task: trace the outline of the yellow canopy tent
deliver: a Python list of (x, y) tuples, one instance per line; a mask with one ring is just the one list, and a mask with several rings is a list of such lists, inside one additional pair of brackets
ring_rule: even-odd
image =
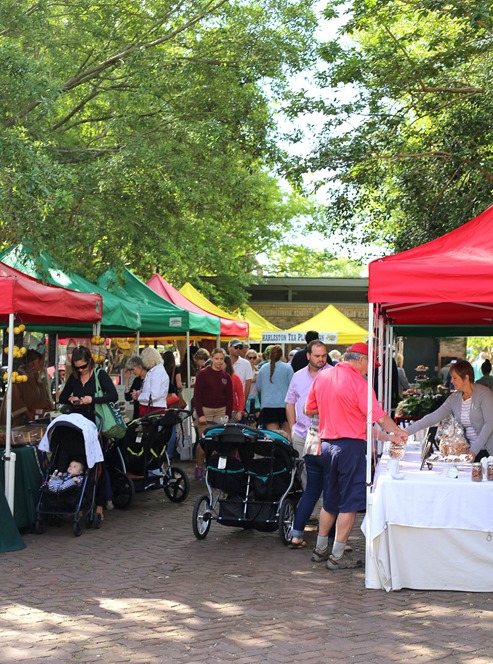
[(275, 325), (264, 318), (251, 307), (247, 306), (243, 315), (238, 309), (233, 313), (237, 317), (248, 322), (250, 331), (249, 340), (262, 342), (262, 332), (275, 332), (280, 331), (280, 328)]
[(368, 331), (355, 323), (341, 312), (334, 305), (328, 305), (323, 311), (311, 318), (296, 326), (289, 328), (288, 332), (306, 332), (310, 330), (314, 330), (323, 333), (337, 333), (337, 341), (332, 342), (335, 345), (350, 345), (354, 343), (365, 341), (368, 336)]
[[(200, 308), (209, 313), (224, 319), (229, 319), (244, 324), (246, 320), (238, 317), (234, 314), (228, 313), (222, 310), (211, 302), (191, 285), (188, 281), (179, 290), (179, 292)], [(252, 335), (259, 335), (261, 339), (262, 330), (258, 327), (249, 325), (249, 338), (256, 338)], [(236, 336), (240, 338), (246, 337), (244, 334), (233, 334), (229, 338)], [(221, 338), (228, 338), (228, 336), (221, 333)]]

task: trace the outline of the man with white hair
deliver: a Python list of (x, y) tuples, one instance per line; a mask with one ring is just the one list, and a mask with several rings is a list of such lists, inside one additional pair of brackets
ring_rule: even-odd
[[(327, 561), (326, 565), (329, 570), (348, 569), (362, 566), (362, 561), (353, 559), (344, 549), (354, 524), (357, 512), (366, 509), (366, 430), (368, 410), (368, 384), (366, 379), (370, 359), (368, 345), (364, 343), (357, 343), (349, 347), (341, 362), (336, 365), (332, 371), (323, 371), (318, 374), (310, 390), (305, 407), (306, 415), (320, 414), (319, 432), (324, 476), (323, 499), (317, 543), (312, 555), (313, 562)], [(394, 434), (396, 439), (405, 442), (408, 436), (381, 407), (373, 390), (372, 421), (377, 423), (386, 431)], [(331, 552), (328, 542), (329, 531), (335, 521), (336, 527), (335, 539)], [(374, 366), (381, 366), (374, 359)]]

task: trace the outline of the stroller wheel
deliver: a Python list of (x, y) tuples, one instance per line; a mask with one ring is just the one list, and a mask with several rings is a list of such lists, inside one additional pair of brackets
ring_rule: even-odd
[(290, 536), (295, 516), (295, 509), (293, 501), (289, 499), (285, 499), (281, 506), (279, 514), (279, 532), (280, 538), (283, 544), (288, 545), (290, 540)]
[(204, 495), (198, 498), (194, 506), (193, 515), (193, 520), (192, 524), (195, 537), (200, 540), (205, 539), (210, 529), (211, 523), (211, 507), (209, 497)]
[(40, 518), (38, 516), (35, 523), (34, 530), (36, 534), (44, 534), (46, 531), (46, 522)]
[(94, 515), (93, 526), (95, 529), (99, 529), (102, 527), (103, 519), (101, 514), (96, 512)]
[(74, 535), (75, 537), (79, 537), (82, 533), (82, 526), (80, 521), (79, 519), (73, 522), (73, 529)]
[(185, 500), (189, 493), (190, 487), (189, 480), (184, 471), (177, 467), (171, 467), (165, 471), (163, 479), (163, 489), (167, 497), (173, 502), (179, 503)]
[(113, 497), (113, 504), (116, 509), (127, 509), (132, 502), (135, 494), (135, 487), (133, 482), (126, 474), (119, 470), (117, 470), (111, 479), (111, 486)]

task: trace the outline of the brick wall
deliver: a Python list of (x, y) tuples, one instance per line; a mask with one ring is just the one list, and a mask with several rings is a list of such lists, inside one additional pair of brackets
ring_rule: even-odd
[[(257, 312), (269, 321), (283, 330), (288, 329), (301, 323), (318, 314), (325, 309), (327, 305), (308, 305), (289, 303), (278, 304), (270, 303), (256, 303), (253, 307)], [(367, 330), (368, 324), (368, 306), (362, 305), (338, 305), (337, 309), (354, 322)], [(328, 332), (332, 330), (318, 330)]]

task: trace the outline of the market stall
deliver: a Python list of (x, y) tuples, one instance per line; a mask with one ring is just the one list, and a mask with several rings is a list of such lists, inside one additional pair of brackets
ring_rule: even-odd
[[(36, 261), (32, 252), (22, 244), (7, 249), (0, 253), (0, 261), (33, 278), (55, 286), (66, 288), (83, 293), (96, 293), (101, 295), (103, 303), (103, 313), (99, 332), (106, 336), (133, 336), (141, 328), (139, 312), (134, 303), (126, 298), (114, 295), (98, 285), (91, 282), (74, 272), (67, 272), (61, 269), (53, 257), (44, 251), (36, 254)], [(79, 321), (73, 321), (70, 326), (64, 326), (64, 331), (80, 337), (91, 336), (92, 326)], [(44, 325), (43, 332), (59, 331), (59, 327)]]
[(349, 346), (354, 343), (365, 341), (368, 334), (366, 330), (347, 317), (333, 305), (328, 305), (325, 309), (313, 317), (289, 329), (290, 332), (301, 332), (305, 333), (310, 330), (315, 330), (321, 332), (329, 332), (336, 334), (334, 344)]
[[(410, 250), (373, 261), (369, 266), (369, 329), (375, 333), (369, 335), (369, 351), (371, 356), (376, 342), (380, 358), (392, 348), (394, 334), (412, 336), (466, 336), (472, 334), (493, 335), (493, 236), (491, 232), (493, 221), (493, 207), (490, 207), (476, 218), (442, 237)], [(489, 517), (471, 522), (463, 510), (458, 511), (454, 524), (446, 520), (435, 522), (426, 526), (422, 523), (393, 524), (394, 517), (381, 508), (397, 498), (387, 498), (385, 487), (389, 480), (385, 480), (372, 492), (371, 469), (372, 444), (371, 419), (371, 386), (373, 382), (372, 370), (370, 366), (368, 386), (367, 514), (366, 567), (366, 586), (372, 588), (384, 587), (378, 575), (378, 563), (374, 541), (377, 537), (391, 539), (398, 550), (405, 550), (412, 537), (430, 536), (431, 546), (435, 541), (432, 533), (422, 533), (423, 529), (438, 530), (440, 537), (436, 543), (439, 548), (451, 546), (455, 531), (467, 530), (467, 537), (462, 534), (462, 539), (467, 540), (471, 532), (480, 533), (476, 538), (487, 538), (492, 526)], [(449, 480), (479, 514), (478, 506), (484, 500), (490, 501), (493, 483), (472, 483), (470, 477)], [(462, 542), (467, 549), (468, 567), (481, 567), (484, 561), (491, 565), (489, 539), (487, 545), (475, 549)], [(423, 482), (423, 471), (417, 471), (415, 479), (403, 478), (400, 500), (413, 504), (419, 492), (407, 493), (414, 482)], [(428, 494), (427, 508), (442, 500), (447, 483), (434, 486), (434, 496)], [(401, 528), (413, 528), (411, 537)], [(415, 584), (414, 578), (406, 578), (405, 584)], [(450, 568), (444, 572), (449, 576), (456, 573)], [(463, 589), (473, 590), (473, 581)], [(416, 576), (421, 565), (415, 564)], [(467, 499), (466, 492), (476, 498)], [(384, 530), (378, 533), (383, 524)]]
[(16, 454), (11, 448), (12, 427), (11, 423), (14, 345), (15, 325), (19, 323), (26, 324), (35, 323), (62, 327), (73, 322), (84, 322), (88, 324), (97, 324), (102, 318), (102, 297), (97, 294), (85, 294), (54, 286), (46, 286), (8, 266), (0, 263), (0, 321), (8, 324), (8, 378), (5, 398), (7, 406), (6, 412), (5, 451), (3, 456), (5, 473), (5, 492), (11, 512), (14, 513), (14, 499), (16, 468)]
[(493, 563), (493, 482), (471, 482), (471, 470), (466, 465), (458, 470), (458, 477), (449, 476), (449, 468), (435, 464), (431, 470), (426, 464), (421, 471), (421, 452), (410, 442), (396, 478), (388, 472), (388, 455), (382, 458), (374, 481), (371, 526), (367, 523), (365, 533), (370, 547), (375, 573), (368, 587), (389, 590), (408, 588), (427, 590), (453, 590), (479, 592), (493, 592), (493, 577), (491, 570)]

